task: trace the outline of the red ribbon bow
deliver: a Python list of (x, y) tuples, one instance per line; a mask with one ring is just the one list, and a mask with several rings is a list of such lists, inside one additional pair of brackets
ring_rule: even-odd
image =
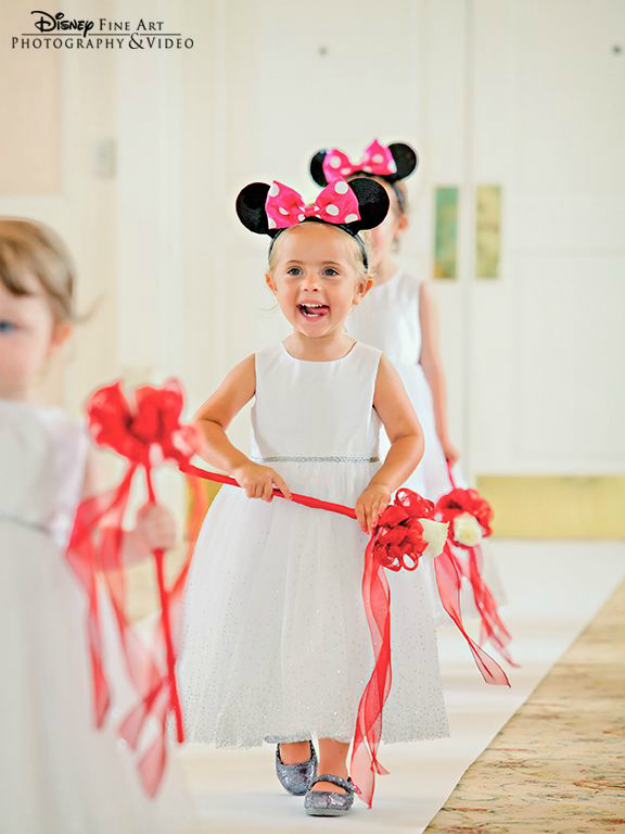
[[(472, 516), (479, 524), (484, 538), (492, 535), (492, 527), (493, 511), (491, 506), (475, 489), (461, 489), (456, 487), (441, 497), (436, 504), (436, 509), (442, 520), (451, 522), (460, 515), (466, 514)], [(452, 528), (451, 537), (456, 546), (468, 548), (468, 546), (454, 539)]]
[(328, 150), (324, 158), (322, 167), (326, 179), (330, 184), (338, 178), (345, 178), (358, 173), (363, 173), (375, 176), (388, 176), (396, 173), (397, 169), (395, 161), (389, 148), (375, 140), (365, 149), (362, 159), (354, 164), (345, 153), (336, 148)]
[(378, 761), (377, 754), (381, 738), (383, 709), (390, 692), (392, 680), (390, 623), (390, 590), (384, 570), (414, 570), (418, 567), (420, 559), (427, 547), (420, 518), (432, 518), (434, 510), (434, 504), (408, 489), (401, 489), (396, 494), (394, 502), (384, 510), (366, 548), (362, 587), (362, 592), (375, 658), (374, 669), (359, 702), (350, 769), (360, 797), (371, 807), (375, 785), (375, 776), (389, 773)]
[[(182, 715), (175, 677), (176, 643), (174, 636), (181, 612), (182, 593), (190, 562), (191, 548), (173, 582), (167, 587), (164, 575), (164, 554), (162, 550), (154, 550), (161, 614), (159, 626), (151, 645), (147, 645), (132, 625), (127, 610), (124, 569), (122, 561), (123, 522), (134, 477), (140, 467), (144, 469), (150, 503), (156, 502), (151, 473), (152, 465), (168, 460), (183, 466), (194, 453), (199, 442), (194, 428), (179, 423), (184, 401), (178, 382), (171, 381), (160, 388), (147, 386), (137, 389), (132, 405), (126, 398), (118, 382), (94, 392), (87, 406), (90, 429), (96, 442), (112, 449), (128, 460), (129, 466), (119, 487), (106, 494), (86, 499), (78, 508), (67, 554), (70, 564), (88, 593), (88, 631), (94, 693), (95, 724), (101, 728), (110, 709), (112, 697), (105, 669), (98, 600), (97, 573), (102, 574), (115, 617), (126, 666), (140, 700), (123, 721), (118, 733), (136, 751), (149, 718), (155, 718), (160, 730), (138, 761), (139, 773), (147, 793), (152, 796), (158, 791), (166, 764), (166, 727), (169, 714), (174, 713), (178, 742), (184, 739)], [(202, 496), (196, 481), (189, 479), (195, 503), (190, 524), (197, 529), (202, 517)]]
[[(479, 525), (482, 537), (489, 537), (492, 533), (493, 510), (490, 504), (474, 489), (461, 489), (456, 486), (451, 467), (448, 462), (448, 473), (452, 489), (438, 500), (436, 507), (436, 518), (450, 523), (448, 538), (443, 552), (436, 561), (437, 579), (439, 586), (445, 586), (448, 592), (445, 596), (452, 610), (444, 606), (454, 621), (460, 616), (459, 599), (462, 577), (466, 578), (470, 583), (476, 608), (481, 621), (480, 645), (489, 639), (503, 658), (512, 666), (516, 666), (508, 650), (511, 635), (502, 620), (493, 594), (483, 576), (482, 567), (482, 553), (479, 544), (469, 545), (456, 538), (454, 521), (464, 515), (471, 516)], [(500, 669), (489, 668), (489, 662), (481, 673), (494, 674), (498, 680), (504, 672)], [(484, 658), (475, 655), (478, 647), (467, 637), (477, 662), (481, 669)], [(466, 551), (466, 559), (454, 552), (454, 547)]]
[(271, 184), (266, 201), (266, 209), (269, 229), (283, 229), (302, 223), (308, 218), (314, 217), (332, 224), (349, 224), (360, 219), (358, 200), (355, 193), (343, 179), (338, 179), (320, 191), (314, 203), (307, 206), (299, 193), (290, 187), (275, 181)]

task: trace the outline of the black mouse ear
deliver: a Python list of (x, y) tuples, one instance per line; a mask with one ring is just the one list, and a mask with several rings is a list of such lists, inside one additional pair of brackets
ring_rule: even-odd
[(272, 235), (274, 231), (269, 229), (266, 208), (267, 196), (271, 186), (265, 183), (257, 182), (248, 185), (241, 190), (236, 200), (236, 212), (241, 222), (246, 228), (255, 233)]
[(386, 216), (390, 205), (388, 194), (383, 186), (374, 180), (366, 177), (359, 177), (350, 181), (349, 186), (355, 194), (359, 205), (360, 220), (345, 225), (357, 232), (363, 230), (374, 228), (380, 224)]
[(310, 162), (310, 173), (314, 181), (321, 186), (326, 186), (328, 183), (323, 170), (323, 163), (327, 153), (327, 150), (319, 150), (312, 158)]
[(396, 165), (396, 172), (392, 175), (384, 177), (391, 182), (403, 179), (412, 174), (417, 167), (418, 163), (418, 156), (411, 146), (403, 143), (393, 143), (388, 146)]

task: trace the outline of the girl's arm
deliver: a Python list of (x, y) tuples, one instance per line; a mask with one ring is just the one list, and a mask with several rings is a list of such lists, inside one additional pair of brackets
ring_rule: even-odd
[(254, 396), (256, 384), (255, 373), (255, 358), (252, 354), (230, 371), (220, 386), (197, 411), (193, 420), (205, 441), (200, 456), (210, 464), (234, 477), (249, 497), (261, 498), (271, 502), (273, 489), (277, 487), (289, 499), (291, 495), (288, 487), (281, 477), (271, 468), (254, 463), (240, 450), (235, 447), (227, 438), (226, 431), (233, 419)]
[(422, 345), (420, 361), (425, 376), (432, 392), (436, 431), (445, 456), (453, 465), (460, 455), (448, 438), (446, 390), (445, 379), (439, 349), (439, 330), (435, 304), (428, 287), (425, 283), (421, 283), (419, 308), (422, 337)]
[(391, 445), (384, 462), (358, 500), (355, 508), (357, 517), (363, 531), (369, 533), (377, 523), (379, 517), (389, 503), (393, 492), (400, 487), (412, 473), (423, 456), (424, 440), (421, 426), (397, 371), (385, 355), (381, 356), (377, 377), (373, 404), (383, 424)]

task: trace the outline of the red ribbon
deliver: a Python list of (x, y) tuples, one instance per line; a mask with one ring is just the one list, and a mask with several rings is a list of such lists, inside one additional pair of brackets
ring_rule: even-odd
[(110, 493), (84, 500), (78, 508), (67, 554), (69, 562), (87, 592), (89, 645), (92, 669), (95, 724), (101, 728), (111, 705), (112, 697), (105, 670), (97, 589), (98, 575), (101, 571), (115, 618), (126, 667), (140, 700), (122, 722), (118, 731), (134, 751), (138, 749), (150, 718), (156, 719), (158, 733), (138, 760), (139, 774), (148, 794), (152, 796), (158, 791), (166, 765), (166, 732), (168, 716), (173, 712), (178, 742), (184, 741), (184, 729), (175, 673), (177, 646), (175, 635), (181, 616), (182, 595), (191, 557), (191, 542), (203, 516), (201, 491), (197, 482), (188, 479), (194, 502), (190, 521), (193, 531), (183, 565), (169, 588), (166, 583), (164, 573), (164, 554), (161, 549), (153, 552), (161, 610), (160, 621), (153, 639), (146, 644), (132, 625), (127, 610), (124, 566), (122, 562), (123, 522), (134, 477), (140, 468), (145, 472), (149, 503), (156, 503), (151, 472), (153, 465), (168, 460), (181, 464), (188, 460), (197, 449), (197, 433), (192, 427), (181, 425), (179, 420), (183, 405), (182, 391), (176, 382), (172, 381), (161, 388), (146, 386), (136, 390), (133, 406), (128, 402), (118, 383), (95, 391), (87, 406), (89, 426), (96, 442), (113, 449), (129, 461), (128, 469), (120, 485)]
[[(454, 538), (454, 521), (459, 515), (467, 514), (473, 517), (480, 526), (484, 539), (492, 534), (493, 511), (490, 504), (474, 489), (462, 489), (457, 487), (449, 460), (447, 462), (447, 470), (452, 490), (439, 498), (436, 505), (437, 517), (450, 523), (448, 540), (440, 557), (440, 577), (437, 569), (437, 584), (444, 584), (451, 593), (446, 595), (445, 600), (455, 600), (456, 594), (452, 587), (456, 585), (456, 580), (451, 580), (451, 565), (452, 561), (458, 576), (458, 590), (463, 577), (467, 579), (471, 586), (475, 605), (479, 615), (481, 624), (480, 644), (489, 639), (501, 656), (512, 666), (517, 666), (511, 656), (507, 647), (512, 638), (501, 618), (495, 598), (484, 578), (482, 570), (483, 560), (480, 545), (468, 546)], [(453, 551), (454, 546), (467, 552), (466, 560), (460, 558)], [(460, 610), (452, 606), (453, 612), (447, 611), (454, 621)], [(470, 644), (475, 657), (475, 644)], [(443, 600), (443, 606), (447, 609)]]
[(410, 490), (402, 489), (397, 492), (393, 503), (384, 510), (366, 548), (362, 587), (362, 592), (375, 658), (374, 669), (362, 695), (359, 705), (350, 768), (360, 798), (371, 808), (375, 785), (375, 776), (389, 773), (378, 761), (377, 755), (382, 733), (383, 709), (389, 695), (392, 682), (390, 616), (390, 588), (384, 570), (414, 570), (418, 567), (420, 559), (427, 547), (420, 518), (432, 518), (434, 504)]

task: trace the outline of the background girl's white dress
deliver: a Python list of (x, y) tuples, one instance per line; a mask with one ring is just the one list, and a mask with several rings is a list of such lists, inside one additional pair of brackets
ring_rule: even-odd
[(65, 561), (64, 550), (84, 481), (87, 434), (60, 411), (0, 400), (0, 658), (3, 665), (0, 699), (0, 829), (3, 834), (133, 834), (187, 831), (188, 804), (171, 773), (157, 801), (150, 801), (142, 791), (129, 755), (109, 730), (93, 731), (91, 685), (86, 637), (85, 598)]
[[(432, 393), (420, 362), (422, 343), (420, 316), (420, 280), (415, 276), (400, 269), (387, 281), (373, 288), (357, 307), (353, 308), (346, 322), (346, 328), (354, 337), (385, 352), (398, 370), (423, 429), (425, 441), (424, 455), (420, 464), (404, 485), (434, 502), (451, 489), (445, 456), (437, 434)], [(499, 603), (506, 600), (488, 541), (482, 544), (485, 577)], [(442, 607), (435, 585), (433, 569), (429, 565), (426, 570), (435, 617), (438, 622), (447, 622), (448, 618)], [(477, 614), (467, 587), (462, 596), (463, 613), (473, 616)], [(454, 469), (454, 477), (458, 487), (467, 485), (457, 465)], [(387, 449), (388, 443), (383, 435), (382, 450)]]
[[(237, 487), (222, 487), (209, 512), (193, 557), (187, 594), (183, 653), (179, 669), (189, 739), (224, 746), (255, 746), (268, 742), (328, 737), (349, 742), (353, 736), (358, 701), (373, 667), (373, 656), (361, 595), (361, 583), (367, 537), (353, 519), (275, 499), (269, 504), (248, 497)], [(281, 344), (256, 354), (256, 393), (252, 413), (252, 454), (279, 472), (293, 491), (352, 506), (380, 464), (369, 459), (377, 456), (380, 422), (372, 403), (380, 352), (358, 342), (344, 358), (326, 363), (295, 360)], [(432, 617), (421, 571), (392, 574), (393, 687), (384, 716), (383, 739), (388, 742), (445, 736), (448, 732)]]

